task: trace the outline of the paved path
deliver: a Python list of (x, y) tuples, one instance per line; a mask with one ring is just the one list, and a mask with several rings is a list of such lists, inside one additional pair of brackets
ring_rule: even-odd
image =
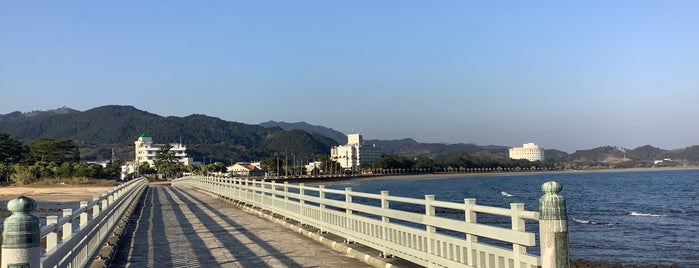
[(369, 267), (368, 264), (342, 254), (306, 237), (259, 217), (227, 204), (201, 192), (162, 185), (152, 185), (144, 195), (143, 205), (134, 212), (135, 216), (126, 232), (127, 236), (123, 238), (120, 248), (112, 262), (112, 267), (295, 267)]

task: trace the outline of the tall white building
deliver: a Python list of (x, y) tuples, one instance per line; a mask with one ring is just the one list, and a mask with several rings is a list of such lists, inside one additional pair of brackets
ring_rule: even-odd
[(381, 150), (374, 146), (367, 146), (363, 145), (363, 137), (359, 134), (348, 134), (348, 143), (345, 145), (336, 146), (331, 148), (331, 158), (338, 163), (346, 170), (358, 171), (361, 166), (370, 166), (375, 161), (381, 157)]
[[(136, 166), (144, 162), (148, 162), (152, 166), (154, 166), (155, 157), (157, 153), (164, 144), (153, 144), (151, 135), (145, 131), (138, 139), (135, 143), (135, 160)], [(173, 152), (178, 161), (184, 165), (192, 164), (192, 159), (187, 157), (186, 147), (180, 143), (171, 143), (170, 146), (171, 146), (170, 151)]]
[(527, 143), (520, 147), (509, 148), (509, 157), (512, 159), (526, 159), (530, 161), (544, 161), (545, 159), (544, 148), (541, 148), (537, 145), (533, 143)]

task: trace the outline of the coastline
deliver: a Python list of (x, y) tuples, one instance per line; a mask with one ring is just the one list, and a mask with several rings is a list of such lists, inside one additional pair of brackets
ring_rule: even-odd
[[(534, 171), (508, 172), (479, 172), (457, 173), (434, 173), (412, 174), (386, 174), (364, 175), (341, 177), (315, 178), (286, 178), (276, 179), (276, 181), (281, 182), (287, 181), (294, 184), (303, 183), (307, 186), (332, 185), (353, 182), (380, 181), (383, 180), (410, 180), (433, 179), (440, 179), (458, 177), (507, 176), (518, 176), (548, 174), (568, 174), (591, 173), (633, 172), (673, 171), (676, 170), (699, 170), (699, 167), (665, 167), (661, 168), (636, 168), (614, 169), (575, 170)], [(269, 178), (265, 180), (273, 180)]]
[[(507, 176), (519, 176), (545, 174), (564, 174), (624, 172), (643, 172), (662, 171), (685, 170), (699, 170), (699, 167), (670, 167), (666, 168), (638, 168), (616, 169), (574, 170), (536, 171), (510, 172), (480, 172), (458, 173), (434, 173), (412, 174), (387, 174), (365, 175), (334, 177), (288, 178), (268, 178), (263, 180), (268, 181), (287, 182), (295, 184), (303, 183), (308, 186), (331, 185), (353, 182), (378, 181), (385, 180), (409, 180), (438, 179), (458, 177)], [(27, 196), (39, 202), (67, 203), (71, 202), (90, 201), (94, 198), (114, 188), (113, 186), (86, 186), (55, 185), (51, 186), (34, 187), (18, 186), (0, 186), (0, 202), (5, 202), (20, 196)]]
[[(458, 173), (435, 173), (413, 174), (385, 174), (331, 177), (291, 178), (267, 178), (266, 181), (289, 182), (295, 184), (303, 183), (308, 186), (331, 185), (353, 182), (378, 181), (385, 180), (409, 180), (438, 179), (458, 177), (507, 176), (519, 176), (545, 174), (559, 174), (596, 173), (623, 172), (645, 172), (662, 171), (685, 170), (699, 170), (699, 167), (670, 167), (668, 168), (638, 168), (616, 169), (574, 170), (536, 171), (510, 172), (480, 172)], [(67, 203), (71, 202), (90, 201), (94, 198), (114, 188), (113, 186), (85, 186), (56, 185), (52, 186), (37, 187), (15, 186), (0, 186), (0, 202), (10, 200), (20, 196), (27, 196), (39, 202)]]

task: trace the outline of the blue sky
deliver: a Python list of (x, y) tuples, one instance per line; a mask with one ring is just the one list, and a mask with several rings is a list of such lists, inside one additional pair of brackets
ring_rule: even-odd
[(699, 143), (699, 1), (159, 1), (13, 1), (3, 3), (0, 9), (0, 115), (16, 111), (46, 110), (65, 106), (80, 110), (111, 104), (128, 105), (163, 116), (210, 115), (226, 120), (254, 124), (270, 120), (292, 122), (302, 121), (346, 132), (361, 130), (366, 139), (397, 139), (409, 137), (422, 142), (474, 143), (513, 146), (528, 142), (566, 151), (612, 145), (630, 148), (648, 144), (671, 150)]

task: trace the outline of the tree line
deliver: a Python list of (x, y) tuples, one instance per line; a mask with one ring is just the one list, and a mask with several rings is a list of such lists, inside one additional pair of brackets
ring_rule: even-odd
[(420, 157), (410, 158), (398, 155), (387, 155), (376, 160), (370, 168), (372, 172), (377, 173), (394, 172), (405, 173), (459, 172), (476, 171), (513, 171), (536, 170), (554, 170), (563, 168), (563, 162), (548, 159), (543, 161), (531, 161), (524, 159), (478, 157), (460, 154), (452, 155), (433, 159), (426, 157)]
[(48, 138), (42, 138), (23, 144), (4, 133), (0, 133), (0, 182), (13, 182), (19, 185), (29, 184), (44, 179), (65, 179), (77, 177), (99, 179), (117, 179), (120, 173), (121, 165), (118, 161), (109, 161), (105, 167), (99, 164), (89, 163), (80, 163), (80, 154), (78, 146), (71, 140), (60, 140)]

